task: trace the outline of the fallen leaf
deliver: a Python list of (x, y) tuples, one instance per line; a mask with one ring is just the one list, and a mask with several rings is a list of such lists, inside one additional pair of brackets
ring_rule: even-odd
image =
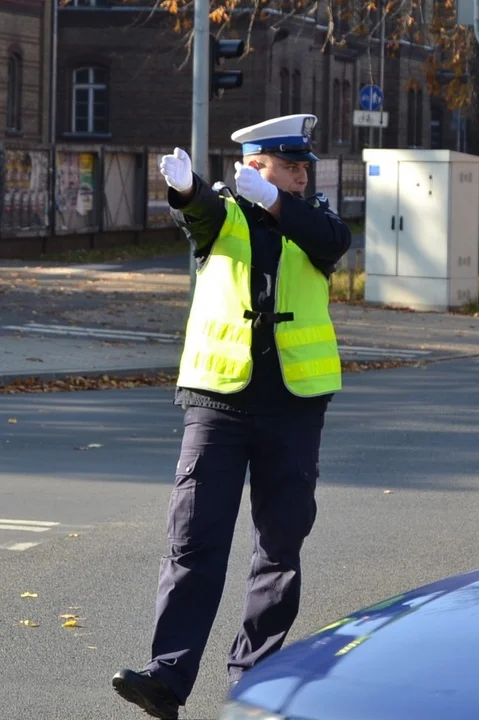
[(39, 623), (29, 619), (25, 619), (27, 620), (21, 620), (20, 623), (21, 624), (28, 627), (38, 627), (40, 626)]
[[(123, 388), (150, 387), (173, 387), (176, 383), (177, 376), (159, 372), (159, 373), (113, 378), (106, 381), (101, 377), (93, 377), (71, 376), (61, 379), (45, 381), (33, 376), (26, 379), (18, 379), (8, 385), (0, 385), (0, 394), (31, 394), (41, 392), (47, 393), (103, 390)], [(82, 450), (87, 448), (77, 447), (75, 449)]]
[(366, 361), (362, 362), (342, 360), (341, 364), (343, 372), (362, 372), (370, 370), (383, 370), (392, 369), (411, 366), (425, 368), (427, 365), (427, 361), (397, 360)]
[(392, 490), (388, 489), (384, 491), (384, 494), (392, 494), (393, 492)]
[(9, 418), (8, 421), (9, 424), (17, 424), (17, 419), (12, 417), (13, 418)]
[(62, 626), (65, 628), (70, 628), (77, 627), (79, 626), (78, 619), (71, 619), (64, 622)]
[(38, 594), (36, 593), (32, 593), (28, 591), (26, 591), (19, 596), (22, 598), (37, 598), (38, 596)]

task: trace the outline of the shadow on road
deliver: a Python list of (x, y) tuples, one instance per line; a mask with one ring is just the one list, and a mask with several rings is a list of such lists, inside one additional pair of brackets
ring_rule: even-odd
[[(479, 362), (464, 361), (413, 368), (345, 375), (345, 390), (333, 400), (327, 418), (321, 455), (321, 482), (329, 485), (438, 491), (479, 490), (478, 454), (479, 440)], [(172, 405), (173, 391), (159, 388), (82, 393), (0, 397), (0, 424), (3, 429), (0, 439), (1, 462), (0, 474), (45, 474), (105, 481), (145, 483), (171, 482), (182, 434), (182, 411)], [(101, 444), (101, 448), (78, 450), (92, 444)], [(15, 424), (7, 423), (11, 418), (18, 420)]]

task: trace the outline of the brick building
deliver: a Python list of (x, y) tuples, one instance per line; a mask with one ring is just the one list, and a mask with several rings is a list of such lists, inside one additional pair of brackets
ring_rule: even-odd
[[(57, 140), (62, 141), (81, 141), (110, 142), (117, 145), (189, 146), (191, 131), (191, 62), (185, 62), (186, 50), (177, 34), (166, 31), (165, 12), (140, 11), (132, 5), (110, 0), (73, 0), (68, 7), (60, 11), (59, 35)], [(293, 19), (275, 32), (271, 26), (278, 19), (273, 10), (266, 10), (264, 20), (256, 23), (252, 38), (254, 51), (241, 60), (227, 62), (231, 67), (244, 70), (244, 84), (242, 88), (227, 92), (222, 99), (213, 101), (210, 107), (210, 147), (231, 149), (230, 133), (237, 128), (274, 115), (314, 111), (320, 120), (315, 136), (316, 149), (325, 155), (358, 154), (368, 142), (368, 131), (352, 127), (352, 118), (361, 86), (369, 82), (369, 65), (362, 46), (349, 43), (347, 49), (331, 48), (323, 49), (326, 26), (318, 22)], [(385, 109), (389, 110), (390, 126), (384, 133), (384, 147), (457, 147), (450, 116), (441, 101), (428, 97), (421, 69), (427, 51), (404, 43), (396, 58), (387, 59), (385, 77)], [(249, 14), (236, 20), (235, 30), (239, 37), (246, 37)], [(404, 86), (411, 75), (419, 79), (419, 86), (407, 91)], [(373, 46), (372, 66), (377, 79), (378, 43)]]
[[(60, 11), (59, 48), (57, 139), (62, 141), (81, 140), (110, 141), (115, 144), (170, 146), (174, 144), (189, 145), (191, 130), (191, 60), (181, 69), (188, 54), (178, 34), (165, 31), (165, 13), (156, 12), (146, 21), (147, 13), (137, 13), (131, 6), (104, 7), (97, 2), (92, 7), (72, 6)], [(244, 86), (211, 105), (211, 147), (224, 147), (236, 124), (247, 124), (265, 117), (263, 50), (259, 50), (238, 63), (245, 75)], [(254, 39), (262, 45), (262, 32)]]
[(51, 0), (0, 0), (0, 141), (48, 142), (49, 127), (50, 55)]

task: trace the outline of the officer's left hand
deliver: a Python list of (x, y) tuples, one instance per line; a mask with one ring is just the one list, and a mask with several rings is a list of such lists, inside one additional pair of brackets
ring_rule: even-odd
[(235, 165), (236, 172), (235, 177), (237, 193), (250, 202), (261, 206), (267, 210), (273, 206), (277, 199), (278, 195), (278, 190), (276, 186), (263, 178), (255, 168), (242, 165), (239, 161)]

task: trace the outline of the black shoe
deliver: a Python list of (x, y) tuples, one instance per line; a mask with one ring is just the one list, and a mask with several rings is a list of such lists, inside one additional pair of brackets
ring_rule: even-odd
[(151, 716), (163, 720), (178, 720), (179, 701), (162, 679), (151, 675), (149, 671), (136, 672), (126, 669), (115, 674), (112, 680), (113, 688), (122, 698), (137, 705)]

